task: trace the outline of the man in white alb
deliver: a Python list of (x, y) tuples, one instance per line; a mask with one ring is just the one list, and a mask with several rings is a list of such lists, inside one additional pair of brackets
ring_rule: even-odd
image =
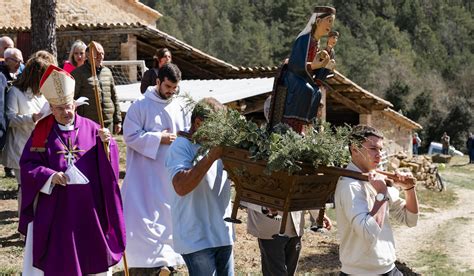
[(174, 193), (173, 189), (164, 166), (165, 156), (171, 143), (175, 140), (177, 132), (187, 130), (191, 121), (185, 109), (185, 102), (175, 96), (181, 76), (179, 68), (173, 64), (165, 64), (159, 71), (156, 86), (149, 87), (143, 97), (134, 102), (128, 110), (124, 123), (123, 132), (124, 139), (127, 146), (127, 157), (126, 174), (123, 185), (122, 190), (127, 237), (127, 259), (131, 274), (142, 275), (159, 271), (173, 270), (173, 266), (185, 264), (180, 255), (173, 250), (170, 203), (171, 193)]

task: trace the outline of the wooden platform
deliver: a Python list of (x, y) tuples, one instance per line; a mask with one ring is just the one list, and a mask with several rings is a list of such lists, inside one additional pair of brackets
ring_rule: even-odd
[(324, 208), (326, 203), (334, 193), (339, 176), (348, 176), (367, 181), (367, 176), (359, 173), (339, 168), (331, 167), (321, 167), (315, 168), (309, 164), (303, 164), (303, 169), (295, 174), (290, 175), (286, 172), (281, 171), (268, 174), (265, 173), (266, 162), (262, 160), (250, 160), (248, 151), (236, 148), (226, 147), (221, 158), (228, 173), (230, 179), (235, 183), (236, 193), (231, 217), (227, 221), (238, 222), (236, 218), (239, 205), (241, 201), (244, 201), (279, 210), (283, 212), (282, 220), (280, 230), (280, 234), (284, 233), (288, 212)]

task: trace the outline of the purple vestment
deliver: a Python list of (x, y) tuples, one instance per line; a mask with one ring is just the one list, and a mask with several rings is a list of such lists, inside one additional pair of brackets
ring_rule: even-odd
[[(115, 265), (121, 258), (125, 249), (125, 229), (122, 211), (122, 205), (118, 183), (119, 160), (117, 144), (112, 140), (110, 144), (110, 163), (105, 154), (102, 142), (97, 135), (99, 125), (88, 119), (81, 117), (76, 114), (75, 129), (70, 131), (61, 131), (56, 122), (48, 135), (45, 152), (30, 152), (31, 137), (25, 147), (20, 161), (22, 189), (22, 201), (19, 231), (26, 236), (28, 223), (34, 222), (33, 235), (33, 265), (37, 268), (43, 270), (45, 275), (80, 275), (93, 274), (107, 271), (108, 267)], [(63, 186), (55, 184), (50, 196), (39, 191), (55, 171), (66, 171), (67, 165), (64, 155), (58, 151), (64, 151), (64, 145), (71, 141), (73, 146), (78, 146), (73, 150), (78, 150), (75, 165), (89, 180), (88, 184), (69, 185)], [(38, 197), (36, 208), (34, 210), (34, 200)]]

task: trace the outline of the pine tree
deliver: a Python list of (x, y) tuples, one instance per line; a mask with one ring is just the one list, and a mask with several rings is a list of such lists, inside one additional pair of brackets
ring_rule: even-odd
[(57, 58), (56, 33), (56, 14), (55, 10), (57, 5), (57, 0), (32, 0), (30, 10), (31, 8), (31, 30), (32, 52), (35, 52), (39, 50), (45, 50), (51, 53)]

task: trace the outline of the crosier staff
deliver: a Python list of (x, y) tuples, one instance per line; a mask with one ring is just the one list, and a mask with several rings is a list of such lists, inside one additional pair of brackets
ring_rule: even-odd
[[(97, 51), (97, 47), (95, 41), (91, 41), (89, 45), (88, 44), (89, 50), (89, 61), (91, 65), (91, 72), (93, 80), (94, 93), (95, 97), (98, 116), (100, 127), (104, 129), (104, 123), (101, 105), (99, 96), (98, 81), (96, 70), (95, 62), (95, 58)], [(124, 250), (123, 260), (125, 276), (129, 276), (129, 272), (126, 258), (126, 254)], [(109, 142), (103, 142), (106, 155), (109, 160), (110, 160)]]
[[(89, 45), (88, 44), (89, 50), (89, 59), (91, 66), (91, 70), (93, 81), (94, 92), (97, 110), (99, 122), (101, 128), (104, 128), (104, 123), (101, 105), (99, 96), (98, 83), (97, 72), (96, 74), (95, 58), (97, 51), (97, 47), (94, 41), (91, 41)], [(106, 155), (110, 160), (109, 151), (109, 147), (108, 142), (102, 142), (104, 143), (104, 147), (106, 154)]]

